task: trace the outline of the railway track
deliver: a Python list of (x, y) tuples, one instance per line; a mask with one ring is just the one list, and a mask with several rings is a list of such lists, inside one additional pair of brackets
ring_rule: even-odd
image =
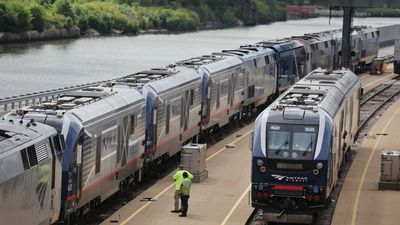
[[(400, 78), (399, 76), (378, 86), (363, 95), (360, 105), (360, 119), (356, 142), (350, 149), (350, 150), (346, 156), (345, 164), (342, 165), (337, 185), (336, 186), (332, 193), (331, 203), (328, 208), (323, 209), (316, 215), (314, 217), (312, 225), (324, 225), (331, 224), (335, 208), (336, 202), (337, 201), (346, 176), (355, 157), (358, 149), (358, 144), (362, 142), (365, 136), (369, 136), (368, 132), (387, 108), (389, 108), (392, 103), (400, 99)], [(276, 225), (279, 223), (269, 223), (263, 220), (262, 212), (260, 212), (255, 209), (251, 214), (245, 225)], [(373, 134), (376, 135), (386, 135), (384, 134)]]

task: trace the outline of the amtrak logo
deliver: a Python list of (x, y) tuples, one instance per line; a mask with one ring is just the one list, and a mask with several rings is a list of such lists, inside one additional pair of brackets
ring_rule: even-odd
[(280, 181), (284, 179), (286, 176), (278, 175), (273, 174), (272, 176), (271, 174), (271, 176)]
[(308, 182), (308, 178), (306, 177), (302, 177), (286, 176), (274, 174), (272, 174), (271, 176), (280, 181), (291, 182), (299, 183)]

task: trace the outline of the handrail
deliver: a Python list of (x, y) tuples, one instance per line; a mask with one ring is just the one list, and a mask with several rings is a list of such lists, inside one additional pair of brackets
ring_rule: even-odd
[(99, 81), (95, 82), (77, 85), (60, 88), (56, 88), (54, 89), (37, 92), (15, 96), (0, 98), (0, 115), (12, 110), (31, 105), (35, 105), (45, 100), (53, 99), (67, 92), (81, 89), (87, 87), (93, 86), (97, 86), (107, 81)]

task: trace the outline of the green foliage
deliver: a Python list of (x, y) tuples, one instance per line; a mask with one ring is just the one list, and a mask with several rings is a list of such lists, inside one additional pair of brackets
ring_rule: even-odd
[(30, 8), (30, 12), (32, 16), (32, 21), (31, 21), (33, 29), (39, 31), (39, 32), (43, 31), (45, 24), (45, 10), (43, 6), (39, 5), (34, 5)]
[(56, 0), (53, 5), (55, 12), (62, 15), (68, 17), (73, 18), (75, 17), (74, 13), (72, 9), (72, 5), (70, 0)]
[(0, 32), (4, 32), (5, 30), (4, 23), (6, 8), (5, 4), (2, 2), (0, 2)]
[[(195, 30), (202, 24), (210, 23), (230, 26), (238, 24), (244, 17), (242, 8), (245, 0), (0, 0), (0, 32), (20, 32), (32, 29), (39, 31), (53, 27), (58, 28), (70, 28), (77, 25), (82, 31), (91, 28), (95, 29), (102, 33), (110, 33), (114, 29), (126, 32), (137, 33), (140, 29), (144, 30), (151, 29), (166, 29), (172, 31), (184, 31)], [(257, 23), (267, 23), (277, 20), (284, 20), (286, 16), (283, 0), (255, 0)], [(301, 0), (292, 0), (295, 2), (304, 2)]]
[(3, 28), (5, 32), (21, 32), (30, 29), (31, 25), (31, 15), (28, 7), (23, 4), (23, 2), (13, 1), (9, 1), (11, 2), (5, 2), (5, 12), (3, 15), (3, 24), (4, 28)]
[(87, 2), (89, 3), (78, 4), (74, 5), (75, 11), (78, 18), (78, 24), (80, 28), (84, 30), (88, 28), (92, 28), (97, 30), (102, 33), (110, 33), (112, 29), (134, 33), (138, 32), (138, 23), (128, 17), (128, 15), (124, 14), (120, 8), (120, 6), (114, 3), (108, 2)]

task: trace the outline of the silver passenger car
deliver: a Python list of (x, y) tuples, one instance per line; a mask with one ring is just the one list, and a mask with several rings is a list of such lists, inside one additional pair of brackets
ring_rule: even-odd
[(202, 94), (201, 123), (202, 135), (205, 135), (229, 123), (230, 119), (237, 119), (240, 117), (241, 107), (243, 99), (244, 86), (245, 82), (244, 75), (244, 69), (243, 62), (236, 56), (214, 55), (216, 54), (197, 57), (177, 62), (177, 65), (195, 69), (200, 75), (202, 79)]
[(56, 222), (59, 216), (61, 201), (61, 154), (65, 146), (62, 138), (60, 138), (55, 129), (49, 126), (27, 120), (0, 120), (0, 214), (1, 224), (27, 224), (27, 220), (31, 224), (50, 224)]
[(255, 109), (255, 108), (267, 103), (269, 101), (277, 94), (277, 87), (276, 64), (274, 56), (274, 51), (270, 49), (264, 48), (254, 45), (244, 45), (237, 49), (228, 50), (224, 50), (220, 53), (212, 53), (215, 55), (231, 55), (238, 56), (243, 62), (245, 70), (244, 71), (244, 90), (242, 98), (243, 100), (242, 108), (243, 116), (251, 115)]
[[(199, 128), (201, 105), (201, 77), (195, 70), (173, 65), (169, 68), (162, 69), (169, 75), (161, 79), (148, 82), (143, 87), (143, 94), (146, 99), (146, 113), (147, 117), (146, 128), (146, 158), (157, 164), (158, 160), (163, 160), (181, 151), (183, 145), (191, 140), (195, 140), (199, 132)], [(149, 76), (157, 72), (154, 69), (146, 72)]]

